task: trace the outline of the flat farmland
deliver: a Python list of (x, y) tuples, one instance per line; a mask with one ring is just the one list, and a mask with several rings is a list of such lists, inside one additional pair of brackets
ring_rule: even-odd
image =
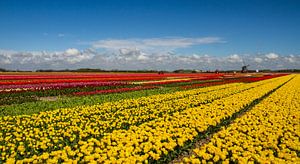
[(62, 73), (0, 73), (0, 163), (205, 163), (209, 162), (214, 163), (222, 162), (227, 163), (300, 163), (300, 75), (294, 74), (272, 74), (258, 73), (252, 74), (192, 73)]

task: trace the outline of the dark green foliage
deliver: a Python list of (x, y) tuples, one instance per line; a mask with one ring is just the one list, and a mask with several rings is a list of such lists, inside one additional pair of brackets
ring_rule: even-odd
[(116, 101), (124, 99), (132, 98), (136, 98), (158, 94), (170, 93), (180, 90), (176, 88), (162, 88), (158, 89), (145, 90), (137, 91), (120, 93), (106, 94), (95, 95), (80, 97), (59, 97), (57, 101), (45, 101), (29, 102), (21, 104), (15, 104), (7, 106), (0, 106), (0, 116), (16, 115), (27, 114), (32, 114), (44, 111), (55, 110), (53, 109), (64, 108), (73, 107), (83, 105), (89, 105), (98, 104), (111, 101)]

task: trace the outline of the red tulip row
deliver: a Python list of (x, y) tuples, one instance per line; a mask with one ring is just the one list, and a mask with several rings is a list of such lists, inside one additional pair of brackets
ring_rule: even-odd
[(93, 78), (113, 78), (117, 77), (121, 78), (125, 77), (179, 77), (200, 77), (198, 76), (204, 77), (221, 76), (224, 74), (204, 73), (167, 73), (163, 74), (151, 73), (97, 73), (93, 74), (89, 73), (83, 73), (81, 74), (76, 73), (72, 74), (54, 74), (40, 75), (32, 74), (24, 75), (26, 74), (20, 75), (6, 75), (4, 74), (0, 75), (0, 80), (15, 80), (34, 79), (64, 79)]
[(172, 73), (164, 74), (156, 74), (152, 73), (144, 74), (131, 74), (127, 73), (129, 74), (103, 74), (81, 75), (0, 75), (0, 85), (19, 85), (30, 84), (51, 83), (55, 83), (76, 82), (80, 82), (103, 81), (138, 81), (157, 80), (164, 79), (169, 77), (184, 78), (214, 78), (224, 76), (221, 74), (176, 74)]
[(272, 75), (267, 75), (260, 77), (244, 77), (228, 79), (223, 79), (222, 81), (210, 82), (203, 83), (199, 84), (195, 84), (187, 86), (183, 86), (180, 88), (184, 89), (187, 89), (199, 87), (204, 87), (216, 85), (219, 85), (231, 83), (246, 82), (254, 82), (269, 79), (282, 76), (289, 75), (287, 74), (274, 74)]
[(89, 82), (98, 82), (117, 81), (135, 81), (154, 80), (159, 80), (163, 78), (159, 77), (134, 77), (120, 78), (116, 77), (118, 78), (96, 78), (88, 79), (90, 78), (84, 79), (41, 79), (25, 80), (7, 81), (0, 81), (0, 85), (20, 85), (33, 84), (52, 83), (77, 83), (82, 82), (80, 83)]
[(265, 75), (261, 77), (250, 77), (242, 79), (243, 80), (245, 81), (243, 82), (254, 82), (264, 80), (273, 78), (287, 75), (289, 74), (271, 74), (269, 75)]

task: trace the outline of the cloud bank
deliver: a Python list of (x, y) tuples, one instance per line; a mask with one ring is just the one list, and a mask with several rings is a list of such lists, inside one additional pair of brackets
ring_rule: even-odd
[(223, 43), (224, 42), (221, 38), (217, 37), (210, 37), (194, 38), (190, 38), (174, 37), (172, 38), (160, 38), (138, 39), (109, 39), (101, 40), (90, 43), (93, 48), (98, 49), (117, 50), (127, 48), (131, 48), (146, 50), (157, 51), (168, 50), (168, 51), (180, 48), (186, 48), (191, 46), (207, 44), (219, 43)]
[(36, 70), (37, 69), (74, 69), (86, 67), (90, 68), (113, 69), (132, 69), (130, 70), (139, 69), (164, 70), (187, 69), (212, 70), (218, 69), (222, 70), (241, 69), (243, 62), (250, 65), (249, 69), (300, 69), (300, 55), (283, 55), (275, 53), (257, 54), (230, 54), (226, 56), (217, 56), (206, 54), (199, 54), (183, 55), (164, 51), (160, 52), (154, 52), (150, 53), (147, 51), (143, 51), (137, 48), (121, 48), (116, 51), (108, 51), (110, 52), (98, 51), (93, 48), (83, 50), (79, 50), (75, 48), (71, 48), (61, 52), (49, 52), (41, 51), (23, 52), (7, 50), (0, 50), (0, 67), (8, 69)]
[(66, 69), (91, 68), (129, 70), (145, 70), (164, 70), (187, 69), (212, 70), (218, 69), (221, 70), (239, 70), (245, 64), (250, 65), (249, 69), (300, 69), (300, 55), (295, 55), (280, 54), (273, 52), (262, 54), (229, 54), (226, 56), (220, 56), (209, 54), (203, 54), (197, 53), (186, 55), (176, 53), (176, 49), (182, 49), (200, 45), (227, 43), (222, 38), (216, 37), (189, 38), (177, 37), (170, 37), (168, 38), (129, 39), (107, 39), (86, 43), (90, 48), (82, 50), (74, 48), (70, 48), (63, 51), (52, 52), (40, 51), (34, 51), (28, 52), (8, 50), (0, 50), (0, 68), (28, 70), (47, 69)]

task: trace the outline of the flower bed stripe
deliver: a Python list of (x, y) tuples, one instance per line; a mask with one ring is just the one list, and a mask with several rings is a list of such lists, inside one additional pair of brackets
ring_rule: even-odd
[(300, 77), (298, 74), (295, 78), (273, 93), (267, 98), (262, 101), (248, 112), (235, 120), (233, 124), (215, 134), (209, 142), (201, 147), (195, 148), (192, 156), (184, 159), (185, 163), (215, 162), (219, 162), (223, 161), (225, 163), (235, 162), (242, 163), (299, 163), (300, 159), (300, 110)]

